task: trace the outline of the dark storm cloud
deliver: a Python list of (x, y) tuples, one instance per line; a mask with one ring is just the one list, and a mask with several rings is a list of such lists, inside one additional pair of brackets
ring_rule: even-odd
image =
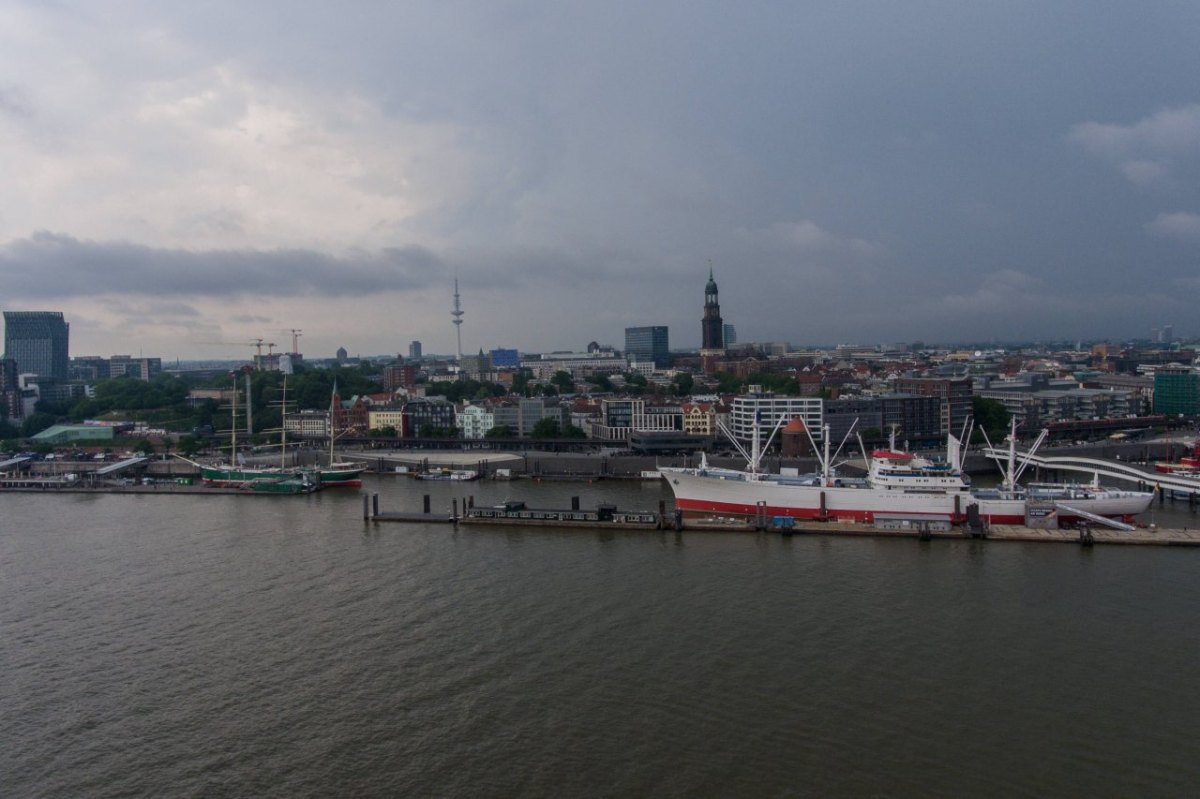
[[(424, 290), (424, 305), (405, 309), (406, 324), (445, 327), (446, 309), (429, 303), (459, 275), (470, 326), (521, 347), (554, 347), (557, 341), (618, 340), (625, 324), (671, 324), (674, 345), (699, 344), (698, 308), (710, 258), (715, 264), (725, 315), (746, 339), (817, 342), (1143, 333), (1171, 314), (1180, 333), (1196, 299), (1195, 262), (1200, 250), (1200, 47), (1200, 5), (1173, 2), (972, 4), (939, 1), (730, 4), (696, 0), (593, 3), (420, 2), (339, 8), (314, 0), (280, 3), (172, 4), (132, 0), (90, 15), (33, 9), (44, 35), (0, 34), (17, 88), (0, 89), (0, 126), (36, 110), (37, 126), (58, 134), (54, 152), (16, 149), (13, 161), (41, 165), (0, 206), (9, 244), (0, 243), (0, 296), (47, 298), (111, 291), (188, 303), (192, 297), (365, 297), (385, 291)], [(162, 198), (159, 217), (145, 209)]]
[(422, 247), (405, 247), (339, 257), (303, 250), (228, 250), (194, 251), (149, 247), (132, 243), (82, 241), (66, 235), (43, 232), (0, 246), (0, 292), (9, 297), (33, 299), (111, 294), (172, 297), (298, 296), (302, 295), (357, 296), (421, 288), (444, 280), (446, 268), (439, 257)]

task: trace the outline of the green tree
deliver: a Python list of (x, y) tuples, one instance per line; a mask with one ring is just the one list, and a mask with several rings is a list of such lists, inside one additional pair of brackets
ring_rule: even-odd
[(537, 422), (532, 428), (531, 433), (531, 438), (557, 438), (561, 437), (561, 430), (559, 420), (551, 417), (544, 417)]
[(683, 397), (690, 396), (694, 390), (694, 378), (690, 373), (682, 372), (677, 374), (672, 378), (673, 388), (673, 392), (676, 396)]
[(574, 391), (574, 380), (570, 373), (564, 370), (560, 370), (555, 372), (550, 382), (559, 389), (560, 393), (568, 393)]
[(972, 411), (976, 425), (986, 431), (993, 440), (1008, 433), (1011, 416), (1002, 403), (998, 400), (976, 396), (972, 396)]
[(498, 425), (494, 426), (485, 433), (484, 438), (489, 439), (510, 439), (515, 437), (515, 433), (511, 427), (507, 425)]
[(587, 382), (595, 387), (598, 391), (607, 392), (613, 392), (614, 388), (608, 376), (603, 374), (596, 374), (588, 377)]
[(156, 448), (153, 443), (146, 439), (140, 439), (134, 443), (133, 448), (136, 451), (148, 455), (153, 454)]
[(194, 436), (190, 435), (185, 435), (180, 437), (178, 444), (177, 450), (180, 455), (190, 458), (199, 452), (204, 448), (204, 444)]
[(57, 420), (55, 416), (44, 412), (36, 411), (24, 419), (22, 423), (20, 433), (23, 438), (30, 438), (55, 424)]
[(532, 370), (525, 368), (521, 368), (514, 374), (511, 391), (512, 395), (529, 396), (530, 392), (529, 384), (532, 377)]
[(572, 424), (568, 423), (566, 427), (563, 431), (562, 437), (570, 439), (586, 439), (588, 436), (584, 430)]

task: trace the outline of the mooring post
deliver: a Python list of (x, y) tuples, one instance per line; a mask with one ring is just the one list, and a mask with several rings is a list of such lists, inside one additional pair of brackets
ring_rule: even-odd
[(456, 524), (458, 520), (458, 499), (456, 498), (452, 500), (452, 519)]
[(373, 518), (378, 517), (379, 515), (379, 493), (372, 493), (372, 504)]
[(571, 496), (571, 511), (578, 511), (580, 508), (580, 500), (579, 496)]
[(369, 497), (365, 492), (362, 497), (363, 503), (363, 516), (364, 520), (368, 520), (371, 518), (370, 514)]
[(470, 495), (468, 498), (469, 502), (469, 507), (474, 509), (475, 505), (475, 500), (474, 495)]

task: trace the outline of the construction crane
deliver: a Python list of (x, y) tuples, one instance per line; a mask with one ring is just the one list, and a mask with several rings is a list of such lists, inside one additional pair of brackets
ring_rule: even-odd
[(274, 343), (266, 342), (261, 338), (257, 338), (253, 340), (256, 347), (255, 366), (256, 371), (261, 371), (263, 362), (262, 359), (262, 347), (266, 345), (269, 349), (268, 354), (270, 355), (274, 347), (278, 345)]
[(303, 331), (300, 329), (286, 329), (280, 332), (290, 333), (292, 337), (292, 347), (290, 354), (295, 355), (299, 355), (298, 340)]
[(276, 344), (269, 342), (262, 338), (256, 338), (250, 341), (240, 341), (236, 342), (222, 341), (217, 341), (197, 342), (198, 344), (205, 345), (227, 347), (243, 347), (248, 346), (255, 347), (256, 351), (254, 359), (254, 366), (256, 371), (262, 371), (262, 349), (264, 345), (270, 349), (276, 347)]

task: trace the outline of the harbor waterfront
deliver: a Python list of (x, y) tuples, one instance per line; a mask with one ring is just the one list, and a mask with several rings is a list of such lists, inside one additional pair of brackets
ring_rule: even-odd
[[(1194, 613), (1200, 594), (1198, 552), (1154, 547), (1093, 548), (708, 532), (606, 531), (364, 524), (357, 491), (286, 497), (80, 494), (0, 496), (0, 621), (5, 679), (0, 685), (0, 791), (6, 796), (228, 795), (294, 796), (1077, 795), (1184, 795), (1200, 782), (1200, 746), (1192, 732), (1200, 695), (1191, 674), (1200, 652)], [(662, 483), (427, 483), (367, 475), (364, 487), (390, 507), (419, 509), (426, 493), (439, 510), (469, 491), (481, 506), (520, 496), (541, 507), (616, 505), (624, 509), (653, 509), (668, 496)], [(1185, 504), (1155, 510), (1181, 528), (1197, 519)]]

